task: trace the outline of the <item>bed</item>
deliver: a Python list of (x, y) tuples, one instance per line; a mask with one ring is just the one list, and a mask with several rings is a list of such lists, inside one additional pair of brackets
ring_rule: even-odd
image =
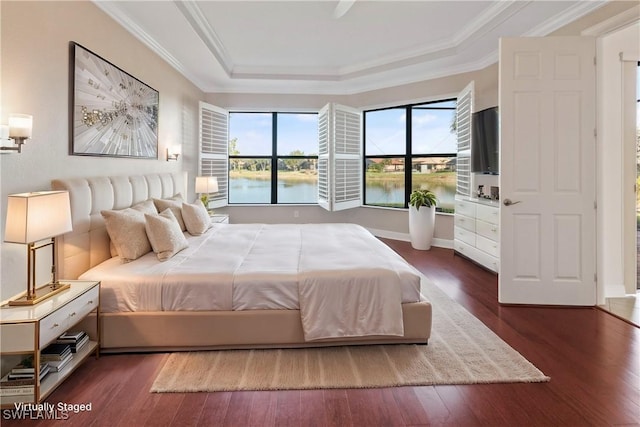
[[(189, 245), (165, 261), (159, 261), (154, 252), (148, 252), (129, 264), (113, 256), (113, 249), (101, 212), (122, 210), (150, 199), (169, 199), (177, 193), (185, 194), (186, 175), (165, 173), (134, 176), (79, 178), (52, 181), (52, 188), (70, 192), (73, 231), (58, 238), (59, 275), (63, 279), (101, 280), (100, 340), (102, 350), (111, 352), (185, 350), (224, 348), (252, 348), (394, 343), (427, 343), (431, 329), (431, 306), (420, 294), (421, 275), (393, 251), (360, 226), (349, 224), (216, 224), (201, 235), (184, 234)], [(90, 328), (91, 318), (82, 327)]]

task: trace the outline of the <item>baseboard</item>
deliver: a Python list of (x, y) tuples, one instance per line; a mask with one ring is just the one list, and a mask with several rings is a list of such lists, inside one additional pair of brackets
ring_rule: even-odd
[[(367, 228), (371, 233), (378, 237), (396, 240), (401, 241), (410, 242), (410, 235), (407, 233), (402, 233), (379, 229)], [(434, 238), (432, 242), (432, 246), (437, 247), (449, 249), (453, 249), (453, 240), (444, 239), (438, 238)]]
[(626, 289), (624, 285), (624, 284), (609, 284), (604, 286), (604, 297), (606, 298), (625, 297), (626, 295)]

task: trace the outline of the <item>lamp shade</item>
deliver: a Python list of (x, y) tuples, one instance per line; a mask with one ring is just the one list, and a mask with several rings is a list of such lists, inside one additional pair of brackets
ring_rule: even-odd
[(9, 195), (8, 200), (4, 242), (13, 243), (31, 243), (63, 234), (72, 230), (69, 193), (65, 191), (47, 191), (45, 192), (33, 192)]
[(196, 193), (202, 193), (206, 194), (218, 192), (218, 182), (216, 177), (202, 176), (198, 176), (200, 177), (196, 177), (196, 190), (195, 188)]
[(31, 138), (32, 134), (32, 116), (25, 114), (11, 114), (9, 117), (9, 138)]

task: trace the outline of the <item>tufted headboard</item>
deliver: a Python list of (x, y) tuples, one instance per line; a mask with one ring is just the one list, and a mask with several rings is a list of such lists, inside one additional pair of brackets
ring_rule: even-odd
[(110, 258), (110, 241), (100, 212), (104, 210), (123, 209), (151, 198), (167, 198), (181, 192), (186, 198), (186, 172), (184, 173), (166, 173), (143, 175), (61, 179), (52, 181), (52, 189), (68, 191), (70, 196), (73, 231), (57, 238), (58, 276), (62, 279), (75, 279), (89, 269)]

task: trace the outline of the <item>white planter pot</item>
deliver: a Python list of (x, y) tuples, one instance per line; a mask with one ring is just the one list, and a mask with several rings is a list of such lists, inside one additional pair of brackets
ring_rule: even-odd
[(435, 219), (435, 206), (428, 207), (422, 206), (418, 211), (415, 207), (411, 206), (409, 208), (409, 228), (411, 244), (414, 249), (423, 250), (429, 250), (433, 239)]

